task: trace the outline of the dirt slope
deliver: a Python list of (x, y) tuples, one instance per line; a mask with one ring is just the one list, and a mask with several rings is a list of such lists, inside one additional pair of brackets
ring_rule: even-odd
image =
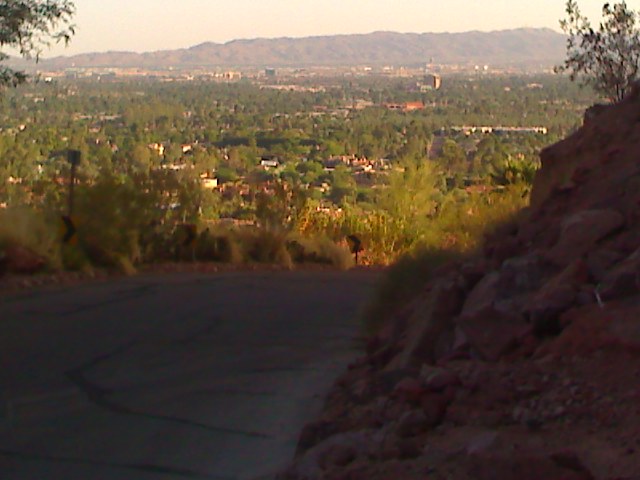
[(399, 311), (368, 345), (367, 354), (336, 382), (322, 416), (302, 431), (296, 460), (282, 479), (430, 479), (519, 480), (640, 479), (640, 86), (620, 105), (594, 107), (587, 112), (583, 129), (542, 152), (542, 166), (534, 185), (530, 210), (517, 225), (508, 226), (488, 240), (483, 256), (465, 264), (449, 266), (409, 305)]

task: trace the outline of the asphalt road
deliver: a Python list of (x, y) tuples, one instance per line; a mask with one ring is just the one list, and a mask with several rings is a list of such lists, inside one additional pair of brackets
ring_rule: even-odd
[(270, 272), (266, 273), (182, 274), (154, 277), (143, 277), (0, 297), (0, 480), (99, 480), (246, 479), (269, 478), (292, 458), (299, 430), (317, 412), (332, 381), (357, 353), (357, 312), (370, 293), (378, 275), (366, 272)]

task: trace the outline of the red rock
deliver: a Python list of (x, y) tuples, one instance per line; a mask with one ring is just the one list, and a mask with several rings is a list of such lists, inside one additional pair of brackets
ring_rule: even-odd
[(499, 290), (499, 285), (501, 276), (499, 272), (491, 272), (478, 282), (471, 292), (467, 295), (463, 306), (461, 315), (472, 315), (481, 310), (494, 304), (497, 298)]
[(420, 376), (425, 386), (429, 391), (438, 392), (444, 391), (448, 387), (462, 385), (458, 375), (444, 368), (427, 365), (423, 365), (420, 372)]
[(460, 272), (469, 288), (474, 286), (485, 276), (489, 269), (489, 262), (483, 259), (477, 259), (464, 263), (460, 268)]
[(568, 468), (558, 464), (550, 457), (540, 454), (530, 453), (532, 454), (510, 452), (502, 454), (479, 454), (471, 455), (468, 467), (468, 474), (475, 480), (595, 480), (587, 470), (577, 471), (570, 467)]
[(604, 276), (598, 288), (601, 299), (605, 301), (628, 296), (638, 293), (640, 290), (640, 248), (607, 273)]
[(589, 472), (575, 452), (567, 450), (567, 451), (556, 452), (550, 456), (551, 460), (557, 465), (563, 468), (567, 469), (571, 471), (588, 475), (589, 478), (593, 478)]
[(618, 211), (609, 209), (601, 209), (597, 210), (585, 210), (571, 215), (562, 222), (559, 240), (549, 253), (549, 258), (560, 265), (567, 265), (591, 250), (596, 242), (619, 229), (624, 225), (625, 219)]
[(409, 404), (418, 404), (420, 400), (427, 392), (427, 391), (424, 385), (420, 380), (413, 378), (405, 378), (396, 385), (393, 391), (394, 397)]
[(558, 357), (587, 355), (602, 349), (618, 350), (622, 349), (634, 353), (640, 352), (640, 307), (640, 299), (634, 298), (606, 304), (604, 308), (594, 305), (573, 309), (563, 315), (562, 321), (569, 325), (556, 340), (541, 346), (535, 354), (536, 358), (541, 358), (551, 355)]
[(427, 425), (431, 428), (440, 424), (446, 415), (448, 407), (452, 399), (450, 396), (441, 394), (429, 394), (431, 395), (424, 396), (421, 401), (421, 405), (422, 411), (426, 419)]
[(544, 344), (537, 350), (534, 356), (539, 359), (551, 356), (561, 358), (559, 357), (587, 354), (602, 348), (610, 344), (611, 339), (607, 338), (605, 330), (606, 322), (601, 318), (580, 318), (580, 315), (588, 309), (594, 308), (592, 306), (571, 310), (563, 316), (562, 322), (569, 325), (562, 333), (559, 337), (551, 342)]
[(435, 350), (441, 335), (456, 328), (452, 320), (460, 310), (464, 298), (465, 288), (464, 277), (454, 274), (443, 278), (435, 283), (430, 292), (420, 305), (416, 309), (409, 321), (409, 328), (407, 332), (408, 343), (398, 358), (398, 365), (393, 366), (403, 368), (435, 360)]
[(559, 333), (560, 329), (560, 322), (558, 321), (560, 314), (569, 309), (574, 303), (581, 284), (588, 282), (588, 269), (585, 262), (578, 259), (549, 281), (533, 296), (525, 310), (525, 312), (533, 326), (536, 333), (540, 335)]
[(46, 260), (41, 256), (30, 249), (19, 245), (7, 245), (4, 250), (4, 254), (7, 272), (19, 274), (33, 274), (42, 270), (46, 265)]
[(337, 445), (332, 445), (324, 451), (322, 453), (319, 457), (319, 464), (322, 469), (326, 470), (334, 466), (343, 467), (353, 462), (357, 458), (358, 453), (355, 447), (351, 445), (345, 445), (335, 444)]
[(369, 365), (376, 369), (381, 369), (388, 365), (400, 351), (399, 348), (394, 345), (388, 345), (381, 348), (375, 353), (369, 356), (367, 359)]
[(428, 420), (424, 413), (420, 410), (413, 410), (405, 413), (399, 420), (395, 431), (399, 438), (413, 437), (426, 432), (432, 425)]
[(587, 256), (587, 263), (590, 275), (596, 283), (600, 283), (607, 273), (613, 266), (624, 260), (625, 255), (616, 250), (608, 248), (604, 248), (590, 252)]
[(458, 325), (465, 334), (470, 344), (485, 360), (496, 361), (502, 356), (517, 347), (520, 341), (526, 334), (529, 327), (522, 316), (512, 313), (497, 310), (491, 306), (472, 315), (459, 317), (456, 321)]
[(532, 333), (525, 336), (520, 340), (520, 344), (516, 352), (515, 351), (513, 356), (507, 355), (508, 360), (513, 360), (521, 358), (528, 358), (532, 357), (540, 346), (542, 340)]
[(501, 268), (501, 280), (498, 286), (501, 298), (509, 297), (539, 289), (548, 278), (552, 272), (548, 263), (539, 252), (535, 251), (528, 254), (518, 257), (511, 258), (504, 262)]
[(424, 445), (422, 443), (419, 439), (409, 438), (403, 438), (397, 440), (398, 458), (402, 460), (407, 460), (414, 459), (418, 457), (422, 454)]
[(469, 455), (474, 454), (478, 454), (489, 450), (495, 447), (498, 442), (500, 437), (498, 433), (494, 431), (488, 431), (480, 434), (471, 439), (466, 448), (466, 453)]
[(559, 285), (553, 289), (548, 288), (544, 291), (539, 292), (531, 301), (526, 310), (527, 315), (534, 328), (536, 334), (541, 336), (551, 334), (556, 334), (560, 332), (559, 315), (568, 309), (573, 305), (577, 295), (577, 290), (569, 285)]
[(506, 259), (517, 256), (522, 251), (522, 245), (519, 239), (514, 236), (508, 236), (499, 240), (495, 239), (486, 245), (484, 250), (486, 257), (498, 263), (502, 263)]

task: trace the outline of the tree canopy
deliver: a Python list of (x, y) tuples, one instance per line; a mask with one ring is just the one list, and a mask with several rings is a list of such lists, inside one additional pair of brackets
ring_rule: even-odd
[(583, 84), (589, 85), (612, 101), (617, 102), (623, 99), (639, 76), (640, 70), (640, 31), (637, 25), (638, 13), (628, 8), (625, 1), (613, 4), (605, 3), (602, 10), (603, 20), (596, 31), (589, 21), (581, 12), (576, 0), (567, 0), (566, 7), (567, 18), (560, 21), (561, 28), (568, 34), (567, 47), (567, 58), (562, 66), (555, 67), (558, 72), (569, 72), (572, 80), (580, 78)]
[[(23, 57), (38, 59), (43, 49), (55, 42), (68, 42), (74, 33), (74, 26), (70, 23), (76, 8), (71, 0), (0, 0), (0, 48), (11, 48), (17, 50)], [(5, 66), (0, 66), (0, 86), (16, 85), (23, 82), (26, 78), (24, 72), (17, 71)], [(10, 57), (0, 50), (0, 63)]]

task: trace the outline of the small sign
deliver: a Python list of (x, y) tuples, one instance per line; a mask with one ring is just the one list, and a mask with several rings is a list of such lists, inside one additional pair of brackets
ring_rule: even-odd
[(73, 220), (70, 216), (62, 216), (62, 231), (63, 243), (68, 244), (73, 244), (77, 243), (77, 230), (75, 224)]
[(358, 266), (359, 254), (363, 250), (362, 241), (355, 235), (350, 235), (346, 237), (350, 246), (351, 253), (355, 255), (355, 262)]
[(356, 236), (354, 235), (350, 235), (346, 237), (350, 245), (351, 253), (356, 254), (362, 251), (363, 249), (362, 245), (362, 241)]

